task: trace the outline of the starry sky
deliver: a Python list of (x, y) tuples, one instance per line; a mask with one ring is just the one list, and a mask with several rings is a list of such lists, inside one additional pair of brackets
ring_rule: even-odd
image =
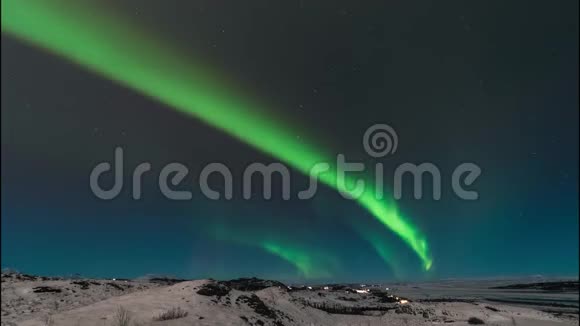
[[(423, 280), (456, 277), (487, 277), (533, 275), (569, 276), (578, 274), (578, 7), (577, 1), (543, 2), (420, 2), (290, 1), (278, 4), (267, 1), (55, 1), (51, 6), (35, 0), (24, 10), (10, 0), (2, 2), (2, 229), (2, 266), (47, 276), (79, 274), (96, 277), (136, 277), (152, 273), (186, 278), (256, 276), (291, 281)], [(380, 202), (343, 199), (334, 183), (323, 179), (315, 198), (283, 200), (275, 178), (272, 200), (242, 198), (242, 173), (249, 164), (283, 162), (290, 168), (293, 189), (306, 189), (308, 182), (303, 164), (341, 154), (353, 161), (385, 164), (386, 187), (390, 189), (393, 171), (399, 164), (431, 162), (439, 167), (442, 177), (442, 200), (433, 200), (428, 182), (422, 200), (412, 198), (412, 180), (406, 180), (402, 199)], [(89, 173), (99, 162), (112, 161), (117, 146), (124, 148), (125, 185), (117, 198), (107, 201), (96, 198), (89, 186)], [(234, 194), (231, 200), (205, 199), (198, 186), (199, 171), (214, 161), (225, 164), (234, 174)], [(366, 128), (382, 122), (395, 128), (399, 141), (396, 153), (376, 160), (368, 155), (361, 144)], [(176, 189), (193, 191), (192, 200), (169, 201), (158, 188), (156, 176), (166, 163), (182, 162), (191, 173)], [(475, 162), (483, 172), (472, 187), (479, 192), (479, 199), (465, 202), (453, 194), (450, 179), (454, 168), (463, 162)], [(144, 175), (142, 199), (132, 200), (131, 170), (141, 162), (151, 162), (151, 175)], [(221, 180), (209, 178), (213, 188), (220, 189)], [(398, 227), (399, 216), (408, 228)], [(263, 190), (258, 184), (252, 192), (258, 194)]]

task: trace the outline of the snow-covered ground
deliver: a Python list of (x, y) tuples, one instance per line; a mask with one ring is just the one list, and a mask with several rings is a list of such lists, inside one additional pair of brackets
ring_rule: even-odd
[[(182, 281), (158, 279), (128, 280), (53, 279), (11, 273), (2, 275), (2, 325), (50, 325), (57, 326), (100, 325), (130, 326), (145, 325), (398, 325), (469, 325), (480, 321), (488, 325), (578, 325), (578, 301), (573, 300), (568, 304), (556, 303), (552, 297), (564, 298), (561, 302), (578, 297), (578, 291), (563, 290), (559, 293), (525, 289), (490, 289), (489, 284), (472, 282), (467, 285), (463, 283), (396, 284), (371, 286), (349, 285), (325, 285), (318, 287), (290, 287), (278, 282), (246, 279), (224, 282), (209, 280)], [(521, 300), (506, 300), (515, 297), (535, 302), (531, 306)]]

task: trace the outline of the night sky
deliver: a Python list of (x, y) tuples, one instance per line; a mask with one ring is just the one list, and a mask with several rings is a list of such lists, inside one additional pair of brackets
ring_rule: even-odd
[[(41, 27), (44, 11), (28, 23), (13, 0), (2, 1), (2, 129), (1, 222), (2, 266), (45, 276), (79, 274), (95, 277), (136, 277), (153, 273), (187, 278), (255, 276), (291, 281), (420, 280), (456, 277), (488, 277), (532, 275), (567, 276), (578, 275), (578, 1), (512, 1), (472, 2), (458, 1), (182, 1), (56, 1), (48, 6), (64, 19), (53, 19), (53, 28)], [(425, 183), (423, 199), (412, 198), (412, 179), (405, 179), (403, 198), (384, 205), (399, 212), (426, 242), (431, 268), (412, 246), (381, 222), (363, 203), (342, 198), (332, 185), (319, 184), (318, 194), (311, 200), (282, 200), (279, 179), (274, 180), (273, 199), (242, 198), (242, 173), (250, 163), (290, 162), (293, 195), (309, 183), (299, 164), (312, 157), (335, 158), (340, 152), (350, 161), (385, 164), (385, 186), (391, 189), (394, 169), (401, 164), (431, 162), (439, 167), (442, 177), (442, 200), (433, 200), (429, 182)], [(89, 175), (98, 162), (112, 162), (117, 145), (125, 150), (124, 186), (120, 195), (110, 202), (96, 198), (89, 186)], [(205, 198), (199, 188), (199, 172), (212, 161), (225, 164), (233, 172), (234, 192), (232, 200)], [(400, 139), (396, 153), (376, 160), (367, 154), (361, 142), (366, 129), (380, 122), (394, 127)], [(189, 168), (189, 176), (175, 189), (192, 190), (192, 200), (171, 201), (157, 187), (158, 172), (170, 162), (180, 162)], [(478, 190), (479, 200), (462, 201), (451, 190), (451, 172), (462, 162), (475, 162), (483, 172), (470, 189)], [(150, 162), (153, 170), (145, 176), (141, 200), (132, 200), (131, 171), (141, 162)], [(203, 98), (207, 87), (209, 101), (191, 100), (192, 108), (183, 109), (159, 95), (192, 91), (192, 98)], [(36, 41), (18, 34), (24, 29), (43, 35)], [(95, 28), (103, 39), (84, 37)], [(209, 178), (213, 188), (219, 189), (223, 181)], [(134, 69), (141, 61), (150, 63), (145, 70)], [(79, 29), (67, 29), (66, 21), (78, 23)], [(58, 48), (59, 44), (70, 44), (69, 53)], [(234, 105), (211, 106), (223, 100)], [(263, 190), (258, 184), (252, 192), (258, 195)], [(151, 87), (147, 92), (135, 84)]]

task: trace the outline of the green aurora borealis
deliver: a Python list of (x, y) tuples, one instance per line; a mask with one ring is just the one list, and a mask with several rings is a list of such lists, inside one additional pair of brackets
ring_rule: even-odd
[[(76, 274), (92, 278), (136, 278), (150, 274), (186, 279), (256, 277), (295, 285), (339, 283), (365, 284), (541, 275), (545, 278), (578, 276), (578, 1), (475, 2), (453, 1), (364, 2), (349, 0), (318, 1), (108, 0), (2, 0), (1, 230), (2, 266), (32, 275), (61, 276)], [(436, 183), (426, 172), (422, 177), (423, 199), (415, 198), (417, 175), (404, 174), (401, 199), (392, 199), (398, 167), (404, 164), (433, 163), (441, 172), (440, 200), (433, 199)], [(397, 132), (397, 152), (375, 159), (362, 144), (366, 129), (377, 124), (387, 124)], [(479, 192), (478, 200), (462, 200), (454, 190), (453, 169), (468, 161), (482, 167), (481, 177), (465, 188)], [(116, 166), (98, 177), (101, 188), (120, 190), (113, 200), (99, 199), (89, 178), (92, 170), (103, 161)], [(319, 176), (315, 197), (302, 201), (303, 190), (313, 190), (309, 170), (315, 163), (328, 163), (331, 169)], [(287, 171), (258, 171), (246, 181), (252, 163), (285, 165)], [(337, 179), (340, 152), (348, 163), (363, 163), (364, 171), (348, 165), (345, 180)], [(367, 191), (354, 201), (343, 198), (348, 189), (364, 180)], [(152, 168), (141, 175), (141, 199), (135, 199), (137, 167), (146, 162)], [(204, 183), (205, 168), (217, 162), (228, 169), (232, 177), (214, 171)], [(165, 169), (169, 164), (188, 170), (181, 182)], [(182, 201), (169, 198), (166, 188), (192, 195)], [(115, 148), (124, 149), (123, 164), (115, 160)], [(206, 186), (221, 195), (219, 199), (207, 197)], [(161, 186), (163, 176), (168, 176), (168, 187)]]
[[(313, 165), (319, 162), (334, 162), (335, 158), (313, 143), (296, 141), (292, 131), (298, 127), (283, 122), (247, 96), (234, 95), (229, 87), (220, 82), (217, 75), (209, 72), (190, 55), (172, 49), (171, 45), (150, 37), (125, 23), (121, 18), (108, 15), (96, 9), (68, 3), (66, 9), (57, 1), (30, 0), (26, 1), (2, 1), (2, 30), (10, 35), (63, 57), (98, 74), (139, 92), (185, 114), (199, 119), (223, 131), (289, 165), (304, 173), (308, 173)], [(400, 215), (394, 202), (377, 199), (371, 186), (356, 201), (386, 227), (399, 236), (419, 256), (425, 270), (429, 270), (432, 262), (428, 244), (422, 233), (406, 218)], [(255, 244), (268, 252), (290, 262), (306, 277), (318, 277), (316, 260), (326, 256), (310, 249), (285, 243), (258, 240)], [(388, 247), (374, 234), (366, 238), (384, 260), (388, 261)], [(320, 181), (333, 188), (339, 188), (332, 170), (319, 176)], [(348, 179), (346, 184), (352, 184), (356, 180)], [(245, 239), (241, 243), (256, 241)]]

